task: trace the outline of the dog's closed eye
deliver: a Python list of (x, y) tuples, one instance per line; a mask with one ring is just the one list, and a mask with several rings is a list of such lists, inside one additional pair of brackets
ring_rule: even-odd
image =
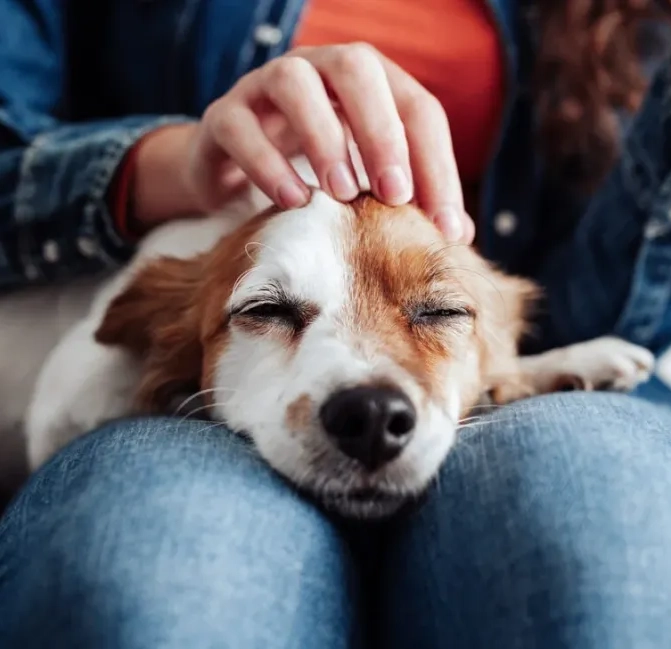
[(230, 317), (244, 328), (261, 333), (272, 327), (280, 327), (290, 331), (294, 334), (299, 334), (313, 321), (319, 311), (314, 305), (296, 300), (269, 300), (250, 300), (231, 310)]
[(447, 325), (454, 321), (471, 320), (475, 318), (475, 312), (470, 306), (464, 305), (442, 305), (429, 303), (416, 306), (410, 312), (410, 319), (413, 325), (435, 325), (433, 326)]
[(287, 302), (253, 302), (244, 305), (231, 314), (234, 315), (264, 319), (271, 319), (292, 322), (300, 317), (300, 309), (294, 304)]

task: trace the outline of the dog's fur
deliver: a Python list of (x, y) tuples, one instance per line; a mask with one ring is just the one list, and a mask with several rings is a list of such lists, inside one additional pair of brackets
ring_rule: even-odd
[[(363, 516), (388, 514), (428, 485), (454, 441), (460, 421), (486, 393), (497, 404), (567, 386), (630, 388), (648, 377), (654, 363), (650, 352), (620, 340), (605, 338), (521, 360), (516, 347), (525, 327), (525, 313), (536, 292), (532, 283), (497, 272), (469, 246), (447, 245), (435, 227), (413, 206), (388, 208), (366, 195), (345, 206), (315, 188), (308, 207), (279, 213), (253, 188), (219, 214), (199, 220), (173, 222), (149, 234), (130, 265), (101, 284), (94, 281), (34, 291), (0, 302), (2, 430), (24, 425), (31, 468), (40, 465), (67, 442), (107, 420), (135, 413), (171, 413), (178, 397), (200, 393), (210, 416), (251, 437), (259, 453), (280, 473), (345, 514)], [(373, 472), (339, 451), (324, 433), (317, 413), (334, 390), (361, 385), (390, 385), (407, 395), (418, 415), (411, 441), (397, 458)]]

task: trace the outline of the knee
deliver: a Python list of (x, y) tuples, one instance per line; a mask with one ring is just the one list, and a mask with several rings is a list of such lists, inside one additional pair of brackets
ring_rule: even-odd
[(34, 513), (42, 506), (41, 495), (48, 492), (49, 503), (42, 513), (48, 517), (52, 511), (76, 513), (69, 534), (81, 535), (82, 543), (108, 524), (116, 531), (125, 530), (131, 535), (156, 534), (161, 530), (173, 539), (197, 533), (201, 547), (216, 534), (254, 523), (271, 528), (276, 523), (283, 528), (290, 519), (293, 525), (322, 529), (322, 516), (311, 504), (297, 496), (296, 492), (267, 465), (246, 441), (222, 426), (201, 422), (149, 418), (124, 421), (108, 425), (78, 440), (58, 455), (33, 477), (15, 505), (17, 509), (28, 508)]
[[(5, 542), (0, 544), (0, 567), (5, 557), (18, 567), (15, 582), (0, 583), (0, 592), (12, 592), (15, 624), (39, 617), (41, 606), (51, 617), (50, 628), (69, 616), (80, 632), (96, 633), (111, 624), (138, 640), (133, 646), (155, 646), (145, 634), (166, 624), (175, 625), (170, 637), (189, 637), (195, 625), (221, 633), (248, 618), (252, 599), (255, 612), (270, 612), (294, 597), (297, 608), (306, 597), (339, 599), (335, 586), (341, 584), (344, 569), (342, 541), (332, 525), (270, 470), (248, 445), (227, 431), (201, 422), (180, 423), (148, 419), (112, 424), (74, 443), (36, 474), (4, 521)], [(180, 608), (179, 621), (173, 618), (175, 605)], [(109, 641), (91, 646), (111, 646)]]
[(295, 500), (283, 483), (268, 467), (245, 440), (222, 426), (200, 421), (183, 421), (164, 418), (142, 418), (111, 423), (77, 440), (56, 456), (33, 476), (23, 494), (22, 500), (29, 500), (31, 507), (38, 506), (34, 494), (48, 490), (52, 501), (59, 503), (89, 501), (96, 502), (98, 507), (87, 510), (96, 521), (114, 510), (140, 513), (143, 508), (151, 509), (155, 518), (163, 506), (165, 516), (176, 516), (188, 503), (193, 509), (216, 501), (221, 505), (245, 495), (253, 499), (266, 492)]
[(671, 453), (671, 437), (668, 433), (671, 422), (671, 410), (644, 400), (617, 393), (574, 392), (549, 395), (518, 402), (501, 408), (485, 416), (465, 430), (448, 462), (448, 466), (464, 467), (464, 462), (476, 452), (480, 461), (501, 467), (509, 466), (521, 477), (533, 479), (541, 465), (564, 472), (566, 462), (570, 462), (573, 474), (578, 473), (583, 466), (598, 460), (601, 467), (605, 469), (612, 467), (619, 471), (626, 464), (629, 470), (640, 469), (644, 465), (656, 464), (661, 470), (663, 466), (662, 456), (668, 458)]
[[(502, 637), (519, 638), (523, 645), (548, 631), (546, 646), (618, 646), (617, 636), (627, 637), (637, 622), (648, 624), (650, 633), (667, 632), (668, 590), (671, 568), (667, 547), (671, 524), (668, 494), (671, 489), (671, 418), (663, 409), (627, 396), (574, 393), (529, 400), (499, 410), (468, 430), (448, 458), (438, 481), (421, 509), (399, 525), (389, 553), (389, 564), (395, 567), (394, 578), (422, 590), (421, 575), (433, 574), (429, 587), (435, 600), (446, 603), (446, 617), (436, 624), (436, 633), (468, 646), (496, 646)], [(464, 629), (462, 619), (484, 619), (487, 625)], [(653, 612), (648, 616), (637, 614), (645, 609)], [(595, 644), (585, 643), (590, 633)], [(390, 586), (393, 598), (400, 595)]]
[(473, 506), (486, 506), (502, 512), (510, 509), (512, 501), (526, 516), (536, 516), (535, 525), (557, 523), (555, 516), (562, 515), (565, 525), (570, 523), (573, 514), (582, 508), (586, 515), (614, 515), (630, 507), (637, 509), (650, 505), (650, 490), (660, 493), (671, 485), (668, 468), (671, 462), (671, 410), (627, 395), (577, 392), (552, 395), (520, 402), (497, 410), (466, 431), (447, 460), (443, 473), (442, 485), (449, 483), (459, 494), (460, 500)]

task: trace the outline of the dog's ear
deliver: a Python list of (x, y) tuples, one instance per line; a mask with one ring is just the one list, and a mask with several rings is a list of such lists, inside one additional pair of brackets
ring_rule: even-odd
[(540, 294), (539, 288), (531, 281), (492, 270), (490, 275), (492, 291), (482, 317), (483, 334), (481, 338), (482, 343), (482, 375), (487, 389), (493, 401), (500, 404), (515, 400), (533, 394), (532, 386), (528, 385), (519, 363), (519, 344), (522, 338), (529, 330), (531, 314)]
[(102, 344), (123, 346), (143, 362), (142, 380), (137, 393), (137, 408), (144, 413), (165, 410), (177, 394), (193, 392), (199, 385), (203, 354), (200, 340), (199, 295), (202, 258), (186, 259), (160, 258), (141, 269), (122, 293), (111, 302), (95, 335), (96, 340)]
[(518, 350), (520, 340), (527, 332), (531, 311), (539, 295), (539, 290), (531, 281), (501, 272), (470, 248), (464, 248), (456, 252), (461, 267), (468, 272), (468, 288), (479, 308), (475, 326), (480, 354), (480, 373), (484, 388), (496, 402), (511, 400), (525, 395), (527, 390), (520, 368)]

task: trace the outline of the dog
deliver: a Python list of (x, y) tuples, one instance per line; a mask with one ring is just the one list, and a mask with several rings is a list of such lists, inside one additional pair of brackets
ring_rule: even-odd
[(214, 216), (168, 223), (148, 234), (129, 265), (101, 282), (97, 279), (5, 297), (0, 303), (2, 430), (23, 428), (32, 470), (73, 439), (109, 420), (134, 414), (175, 413), (175, 404), (187, 397), (180, 413), (202, 411), (251, 439), (259, 454), (278, 472), (331, 509), (350, 517), (373, 518), (392, 514), (427, 488), (454, 442), (462, 420), (484, 396), (496, 404), (566, 388), (629, 390), (650, 376), (655, 360), (647, 350), (610, 336), (529, 357), (519, 357), (518, 346), (538, 291), (530, 281), (498, 271), (469, 246), (447, 244), (435, 226), (415, 206), (386, 207), (367, 193), (344, 205), (315, 187), (307, 207), (281, 212), (252, 187)]

